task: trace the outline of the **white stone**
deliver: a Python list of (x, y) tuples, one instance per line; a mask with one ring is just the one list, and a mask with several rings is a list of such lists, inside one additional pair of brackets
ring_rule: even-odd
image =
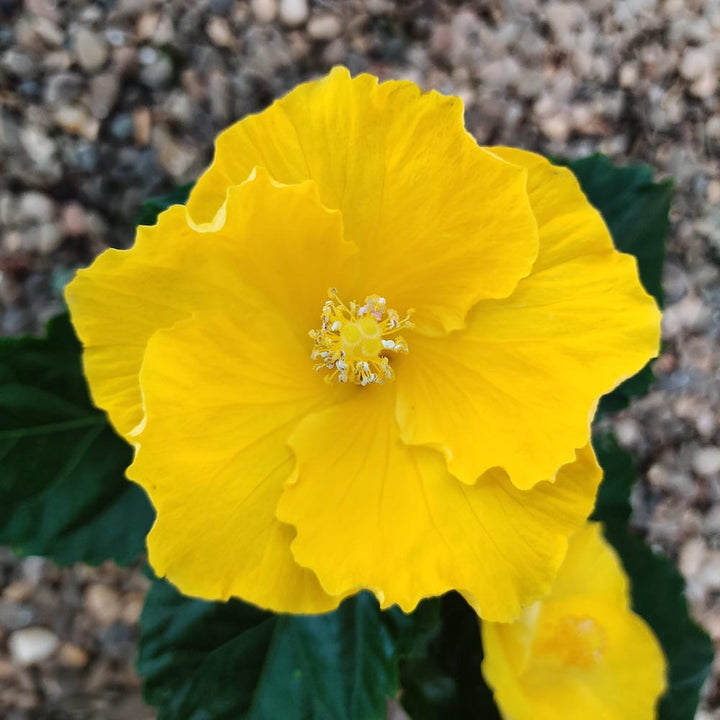
[(619, 76), (619, 83), (621, 87), (632, 88), (637, 85), (639, 78), (639, 70), (637, 62), (626, 62), (620, 67)]
[(105, 39), (86, 28), (80, 26), (75, 35), (75, 53), (79, 63), (84, 70), (88, 72), (93, 72), (101, 68), (108, 58), (108, 45)]
[(60, 644), (57, 636), (47, 628), (39, 627), (29, 627), (15, 631), (11, 634), (8, 643), (11, 658), (14, 664), (21, 666), (27, 666), (44, 661), (53, 654)]
[(85, 602), (85, 606), (89, 614), (100, 624), (104, 626), (109, 626), (119, 618), (122, 611), (122, 604), (118, 593), (113, 589), (98, 582), (87, 587), (84, 597)]
[(23, 128), (20, 132), (20, 139), (23, 146), (30, 158), (39, 166), (44, 166), (49, 163), (56, 151), (56, 144), (42, 130), (35, 126), (29, 125)]
[(342, 24), (339, 18), (335, 15), (327, 13), (312, 17), (308, 23), (307, 30), (309, 36), (315, 40), (324, 41), (328, 41), (333, 39), (339, 35), (342, 29)]
[(88, 113), (84, 106), (78, 105), (64, 105), (57, 108), (53, 114), (53, 118), (56, 124), (64, 131), (69, 134), (81, 136), (89, 140), (94, 141), (97, 137), (100, 125), (99, 120)]
[(566, 140), (569, 134), (570, 128), (567, 116), (564, 114), (557, 114), (540, 120), (539, 124), (544, 134), (552, 140), (562, 141)]
[(715, 96), (718, 86), (718, 82), (717, 71), (713, 69), (708, 69), (696, 80), (692, 84), (690, 88), (691, 94), (699, 98), (706, 99)]
[(663, 337), (675, 337), (683, 331), (693, 331), (702, 330), (707, 324), (711, 316), (711, 310), (694, 294), (688, 293), (683, 299), (667, 308), (663, 316)]
[(152, 134), (152, 142), (156, 149), (161, 164), (177, 182), (188, 182), (192, 174), (192, 170), (198, 167), (200, 160), (200, 155), (197, 147), (175, 140), (164, 128), (156, 127)]
[(87, 214), (83, 206), (76, 202), (70, 202), (62, 208), (60, 215), (60, 221), (63, 234), (69, 236), (79, 236), (87, 233), (89, 224)]
[(273, 21), (277, 15), (278, 11), (277, 2), (274, 0), (251, 0), (251, 9), (256, 19), (262, 23), (269, 23)]
[(711, 55), (706, 48), (687, 48), (684, 52), (680, 67), (680, 72), (683, 77), (689, 80), (697, 80), (703, 76), (712, 69), (713, 63)]
[(49, 254), (55, 251), (61, 245), (63, 238), (62, 232), (59, 225), (51, 222), (40, 225), (37, 229), (37, 249), (42, 254)]
[(704, 561), (707, 550), (706, 545), (702, 537), (697, 536), (692, 538), (685, 543), (682, 548), (679, 555), (679, 568), (683, 576), (688, 579), (696, 574), (700, 569)]
[(309, 9), (307, 0), (281, 0), (279, 7), (280, 20), (286, 25), (292, 27), (298, 26), (303, 24), (307, 21), (309, 13)]
[(27, 191), (20, 198), (18, 211), (21, 220), (36, 223), (40, 223), (49, 221), (55, 216), (55, 203), (51, 198), (37, 191)]
[(556, 39), (560, 45), (566, 44), (571, 36), (577, 33), (587, 26), (589, 18), (587, 12), (580, 3), (558, 2), (550, 2), (545, 9), (545, 16), (552, 28)]
[(699, 411), (694, 419), (695, 425), (698, 432), (704, 439), (709, 440), (715, 433), (717, 426), (717, 419), (715, 414), (710, 408), (704, 408)]
[(638, 422), (632, 418), (628, 417), (617, 421), (615, 424), (615, 431), (619, 444), (626, 448), (630, 448), (639, 443), (642, 439), (642, 434)]
[(698, 474), (705, 477), (720, 473), (720, 448), (709, 446), (697, 450), (694, 454), (692, 460), (692, 468)]
[(233, 32), (228, 21), (224, 18), (217, 16), (212, 16), (208, 22), (206, 28), (206, 32), (211, 41), (218, 47), (230, 48), (233, 47), (235, 40)]

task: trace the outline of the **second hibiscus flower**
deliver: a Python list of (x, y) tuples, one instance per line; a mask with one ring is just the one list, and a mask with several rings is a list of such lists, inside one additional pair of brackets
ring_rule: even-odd
[(589, 204), (571, 173), (532, 153), (504, 148), (480, 148), (464, 129), (460, 99), (422, 92), (410, 82), (385, 82), (337, 69), (324, 79), (302, 85), (265, 111), (238, 122), (218, 137), (214, 163), (200, 179), (187, 204), (164, 211), (154, 227), (140, 227), (132, 250), (109, 250), (70, 284), (66, 296), (84, 349), (85, 369), (95, 401), (138, 450), (128, 475), (147, 490), (158, 516), (148, 540), (151, 565), (186, 593), (212, 599), (236, 596), (280, 612), (323, 612), (363, 587), (409, 612), (422, 598), (457, 588), (484, 618), (506, 622), (548, 590), (566, 551), (567, 539), (589, 515), (601, 474), (589, 445), (590, 421), (599, 397), (638, 370), (658, 350), (659, 312), (639, 283), (634, 258), (618, 253), (599, 214)]

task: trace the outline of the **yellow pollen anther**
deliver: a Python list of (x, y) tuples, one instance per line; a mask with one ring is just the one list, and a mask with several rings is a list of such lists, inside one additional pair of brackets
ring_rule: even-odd
[(342, 383), (355, 383), (363, 386), (373, 383), (381, 384), (395, 378), (386, 353), (408, 353), (407, 342), (397, 333), (404, 328), (413, 328), (413, 323), (409, 320), (414, 310), (409, 310), (403, 318), (394, 310), (387, 308), (385, 298), (377, 295), (368, 295), (362, 305), (352, 302), (347, 306), (341, 302), (335, 289), (331, 288), (328, 293), (330, 299), (324, 304), (321, 316), (322, 324), (320, 330), (313, 330), (309, 333), (314, 342), (311, 358), (316, 361), (315, 370), (327, 369), (331, 373), (325, 377), (326, 382), (338, 381)]

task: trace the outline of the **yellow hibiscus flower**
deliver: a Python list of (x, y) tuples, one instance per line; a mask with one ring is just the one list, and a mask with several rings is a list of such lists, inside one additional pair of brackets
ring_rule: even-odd
[(653, 720), (656, 705), (666, 686), (666, 663), (658, 641), (643, 619), (631, 611), (627, 578), (615, 553), (603, 538), (600, 524), (589, 523), (571, 538), (567, 554), (549, 596), (525, 609), (519, 619), (509, 624), (483, 622), (481, 627), (484, 652), (482, 671), (506, 720), (565, 720), (570, 717), (588, 720)]
[(420, 91), (412, 82), (385, 82), (337, 68), (323, 79), (300, 86), (263, 112), (236, 123), (218, 137), (214, 162), (199, 180), (186, 206), (169, 207), (152, 227), (140, 227), (132, 250), (108, 250), (72, 281), (65, 294), (84, 349), (85, 369), (95, 401), (138, 450), (127, 475), (146, 489), (158, 514), (148, 542), (150, 564), (186, 593), (212, 599), (236, 596), (276, 611), (319, 612), (333, 608), (348, 594), (370, 588), (385, 607), (396, 603), (408, 612), (423, 598), (457, 588), (485, 618), (509, 620), (548, 589), (566, 549), (567, 538), (590, 513), (600, 473), (589, 445), (589, 423), (599, 397), (642, 366), (658, 350), (659, 312), (639, 283), (634, 259), (614, 251), (609, 233), (570, 172), (521, 150), (480, 148), (464, 129), (460, 99)]

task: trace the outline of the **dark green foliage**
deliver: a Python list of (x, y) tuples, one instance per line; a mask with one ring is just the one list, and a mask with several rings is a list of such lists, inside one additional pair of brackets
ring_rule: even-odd
[(49, 325), (47, 337), (5, 339), (0, 344), (0, 543), (12, 545), (18, 553), (46, 555), (61, 563), (80, 561), (97, 564), (111, 557), (121, 564), (132, 563), (144, 549), (145, 536), (152, 521), (152, 510), (143, 491), (125, 479), (124, 472), (132, 457), (131, 448), (114, 433), (103, 413), (94, 407), (89, 397), (80, 361), (80, 348), (67, 315), (56, 317)]
[(600, 486), (593, 513), (591, 519), (602, 522), (610, 522), (627, 523), (631, 515), (630, 496), (637, 477), (631, 456), (619, 446), (615, 437), (609, 432), (593, 434), (593, 446), (600, 464), (604, 472), (603, 480)]
[(478, 616), (458, 593), (449, 593), (441, 599), (440, 624), (435, 633), (427, 639), (424, 648), (402, 662), (403, 704), (413, 720), (501, 720), (490, 689), (486, 684), (480, 671), (483, 655)]
[(149, 702), (159, 707), (159, 720), (304, 720), (385, 720), (387, 698), (398, 692), (397, 643), (392, 631), (395, 624), (381, 612), (374, 598), (365, 592), (344, 602), (336, 612), (315, 616), (274, 615), (233, 599), (227, 603), (202, 601), (184, 597), (165, 581), (154, 582), (141, 621), (143, 630), (137, 667), (145, 679), (145, 694)]

